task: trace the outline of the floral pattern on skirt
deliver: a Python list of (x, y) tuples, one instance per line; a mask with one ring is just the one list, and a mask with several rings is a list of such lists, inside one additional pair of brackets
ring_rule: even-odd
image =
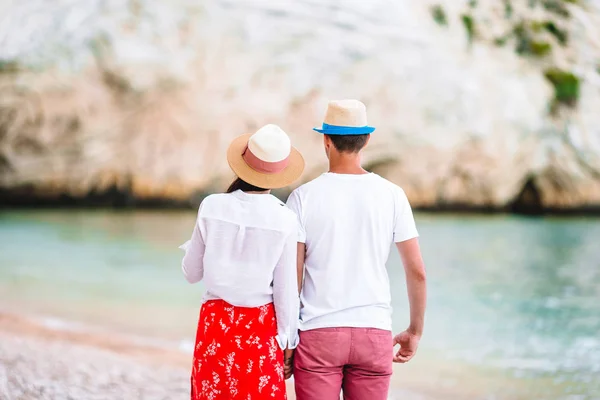
[(272, 303), (255, 308), (237, 307), (221, 300), (208, 301), (202, 306), (199, 319), (191, 378), (191, 400), (215, 400), (232, 399), (249, 400), (272, 399), (281, 400), (286, 398), (286, 390), (284, 378), (283, 353), (276, 340), (277, 330), (275, 311)]

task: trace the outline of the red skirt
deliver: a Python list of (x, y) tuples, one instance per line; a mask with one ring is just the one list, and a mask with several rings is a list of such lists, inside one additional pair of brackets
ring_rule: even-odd
[(277, 328), (273, 303), (254, 308), (236, 307), (221, 300), (207, 301), (201, 308), (198, 326), (191, 379), (191, 400), (217, 400), (232, 399), (249, 400), (272, 399), (281, 400), (286, 398), (286, 390), (284, 378), (283, 353), (276, 340)]

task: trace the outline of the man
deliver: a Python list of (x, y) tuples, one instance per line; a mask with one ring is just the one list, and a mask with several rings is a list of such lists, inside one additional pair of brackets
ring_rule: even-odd
[[(298, 271), (301, 290), (300, 342), (295, 354), (294, 371), (297, 400), (337, 400), (342, 390), (346, 400), (386, 400), (392, 372), (392, 361), (402, 363), (409, 361), (416, 352), (423, 329), (426, 298), (426, 275), (420, 252), (412, 211), (406, 196), (401, 188), (377, 175), (366, 171), (360, 165), (361, 153), (375, 128), (367, 126), (365, 105), (357, 100), (330, 101), (322, 128), (314, 129), (323, 134), (325, 150), (329, 161), (329, 172), (298, 188), (289, 196), (288, 205), (298, 216), (300, 223), (298, 250)], [(410, 305), (410, 326), (392, 339), (391, 326), (391, 298), (386, 263), (392, 242), (396, 243), (405, 269)], [(401, 347), (395, 356), (393, 348), (398, 343)]]

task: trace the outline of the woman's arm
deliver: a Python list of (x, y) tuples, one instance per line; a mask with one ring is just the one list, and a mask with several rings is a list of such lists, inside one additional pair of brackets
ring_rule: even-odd
[(281, 257), (274, 271), (273, 284), (273, 296), (277, 322), (279, 346), (283, 349), (294, 349), (298, 343), (298, 330), (299, 308), (298, 286), (296, 270), (297, 260), (297, 233), (295, 229), (287, 237)]
[(182, 271), (189, 283), (196, 283), (202, 280), (204, 271), (203, 260), (205, 249), (205, 245), (199, 227), (200, 219), (198, 216), (192, 235), (191, 239), (181, 246), (185, 251), (185, 254), (182, 261)]

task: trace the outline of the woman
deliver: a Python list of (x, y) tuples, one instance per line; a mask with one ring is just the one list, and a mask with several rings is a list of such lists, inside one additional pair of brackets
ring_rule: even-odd
[(270, 189), (288, 186), (300, 176), (304, 167), (304, 160), (298, 151), (291, 146), (289, 137), (276, 125), (267, 125), (255, 133), (238, 137), (230, 145), (227, 156), (229, 164), (238, 177), (231, 185), (226, 194), (209, 195), (201, 204), (191, 240), (182, 246), (186, 253), (182, 263), (183, 274), (191, 284), (204, 280), (206, 293), (199, 317), (191, 380), (191, 400), (210, 399), (286, 399), (284, 375), (291, 375), (291, 353), (298, 343), (297, 324), (299, 309), (296, 272), (296, 257), (298, 225), (295, 214), (270, 193)]

